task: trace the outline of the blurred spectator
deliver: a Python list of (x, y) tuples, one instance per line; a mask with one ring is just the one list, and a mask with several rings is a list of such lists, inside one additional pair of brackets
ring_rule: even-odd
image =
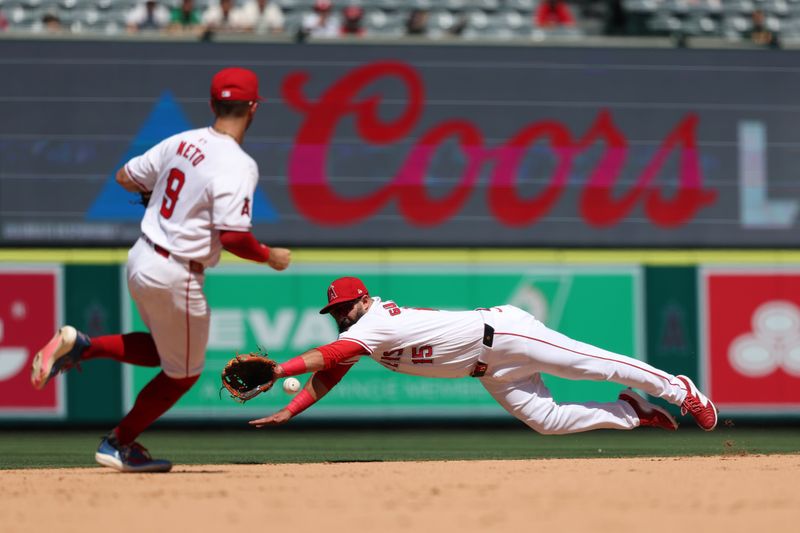
[(767, 26), (766, 16), (763, 10), (757, 9), (752, 12), (751, 18), (752, 26), (748, 36), (752, 43), (762, 46), (770, 47), (774, 48), (778, 47), (778, 41), (777, 37)]
[(463, 12), (457, 15), (455, 21), (452, 26), (448, 29), (448, 33), (454, 36), (461, 36), (466, 28), (469, 22), (469, 18), (467, 12)]
[(0, 31), (3, 31), (7, 29), (9, 25), (8, 19), (3, 12), (1, 8), (0, 10)]
[(344, 19), (341, 26), (341, 35), (360, 36), (364, 34), (364, 29), (362, 26), (363, 10), (360, 6), (354, 5), (350, 5), (344, 8), (343, 15)]
[(41, 21), (46, 32), (59, 32), (63, 30), (63, 26), (60, 18), (54, 13), (50, 12), (47, 12), (43, 14)]
[(194, 0), (182, 0), (180, 6), (173, 8), (171, 14), (170, 29), (174, 31), (190, 31), (195, 30), (200, 26), (201, 20), (200, 15), (194, 6)]
[(428, 15), (428, 11), (423, 9), (416, 8), (411, 11), (406, 22), (406, 35), (424, 35), (427, 33)]
[(308, 35), (320, 38), (330, 38), (339, 36), (340, 32), (340, 28), (338, 23), (332, 12), (332, 5), (331, 0), (316, 0), (314, 6), (314, 12), (306, 15), (302, 20), (301, 33), (301, 39)]
[(565, 0), (542, 0), (539, 5), (536, 11), (534, 21), (536, 26), (541, 28), (565, 26), (574, 26), (575, 21)]
[(278, 33), (283, 31), (285, 21), (283, 12), (280, 6), (273, 0), (249, 0), (244, 6), (234, 11), (234, 22), (235, 26), (245, 31), (253, 31), (259, 33)]
[(141, 31), (150, 31), (159, 30), (167, 27), (170, 21), (170, 13), (168, 9), (155, 0), (147, 0), (136, 5), (128, 14), (126, 18), (126, 26), (128, 30), (132, 32)]
[[(709, 10), (718, 12), (722, 6), (722, 0), (684, 0), (686, 5), (690, 8), (699, 8), (705, 10)], [(664, 3), (663, 0), (659, 0), (659, 3)]]
[(605, 16), (605, 24), (604, 33), (607, 35), (624, 35), (628, 33), (628, 27), (627, 13), (623, 5), (623, 0), (610, 0), (607, 9)]
[(207, 30), (220, 31), (231, 31), (235, 29), (233, 23), (232, 15), (234, 10), (234, 0), (218, 0), (218, 4), (209, 4), (202, 16), (201, 22)]

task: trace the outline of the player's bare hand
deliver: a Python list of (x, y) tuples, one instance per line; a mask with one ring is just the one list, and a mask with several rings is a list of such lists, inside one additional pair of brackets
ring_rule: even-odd
[(291, 261), (291, 250), (284, 248), (272, 247), (270, 250), (269, 257), (267, 262), (271, 268), (281, 271), (287, 268)]
[(267, 417), (255, 420), (251, 420), (249, 424), (258, 428), (271, 425), (279, 425), (288, 422), (292, 418), (292, 414), (287, 409), (283, 409)]

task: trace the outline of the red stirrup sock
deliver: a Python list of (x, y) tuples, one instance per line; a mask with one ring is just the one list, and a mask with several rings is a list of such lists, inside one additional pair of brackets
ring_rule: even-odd
[(134, 406), (114, 430), (120, 444), (126, 445), (132, 442), (148, 427), (178, 401), (193, 385), (198, 379), (200, 375), (182, 379), (174, 379), (169, 377), (162, 371), (142, 389), (138, 396)]
[(91, 346), (85, 350), (80, 359), (85, 360), (99, 358), (109, 358), (121, 362), (135, 365), (152, 367), (160, 365), (160, 358), (151, 333), (136, 332), (135, 333), (121, 334), (95, 337), (91, 337)]

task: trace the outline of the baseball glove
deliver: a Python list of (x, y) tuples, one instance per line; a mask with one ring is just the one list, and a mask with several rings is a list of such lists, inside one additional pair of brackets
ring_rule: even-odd
[(147, 207), (149, 203), (152, 193), (153, 192), (140, 192), (139, 194), (140, 198), (140, 202), (143, 206)]
[(278, 364), (269, 358), (266, 353), (254, 353), (238, 354), (228, 362), (222, 371), (221, 377), (223, 387), (228, 390), (234, 400), (244, 403), (261, 393), (270, 390), (275, 382), (275, 368)]

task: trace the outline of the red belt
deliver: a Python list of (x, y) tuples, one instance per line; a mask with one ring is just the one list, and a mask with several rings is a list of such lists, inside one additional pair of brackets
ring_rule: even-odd
[[(143, 240), (151, 246), (157, 253), (165, 258), (169, 258), (171, 254), (168, 250), (155, 243), (146, 235), (142, 234)], [(191, 272), (198, 274), (204, 274), (204, 268), (203, 264), (193, 260), (189, 260), (188, 263), (188, 267)], [(184, 261), (179, 260), (176, 258), (180, 263)]]

